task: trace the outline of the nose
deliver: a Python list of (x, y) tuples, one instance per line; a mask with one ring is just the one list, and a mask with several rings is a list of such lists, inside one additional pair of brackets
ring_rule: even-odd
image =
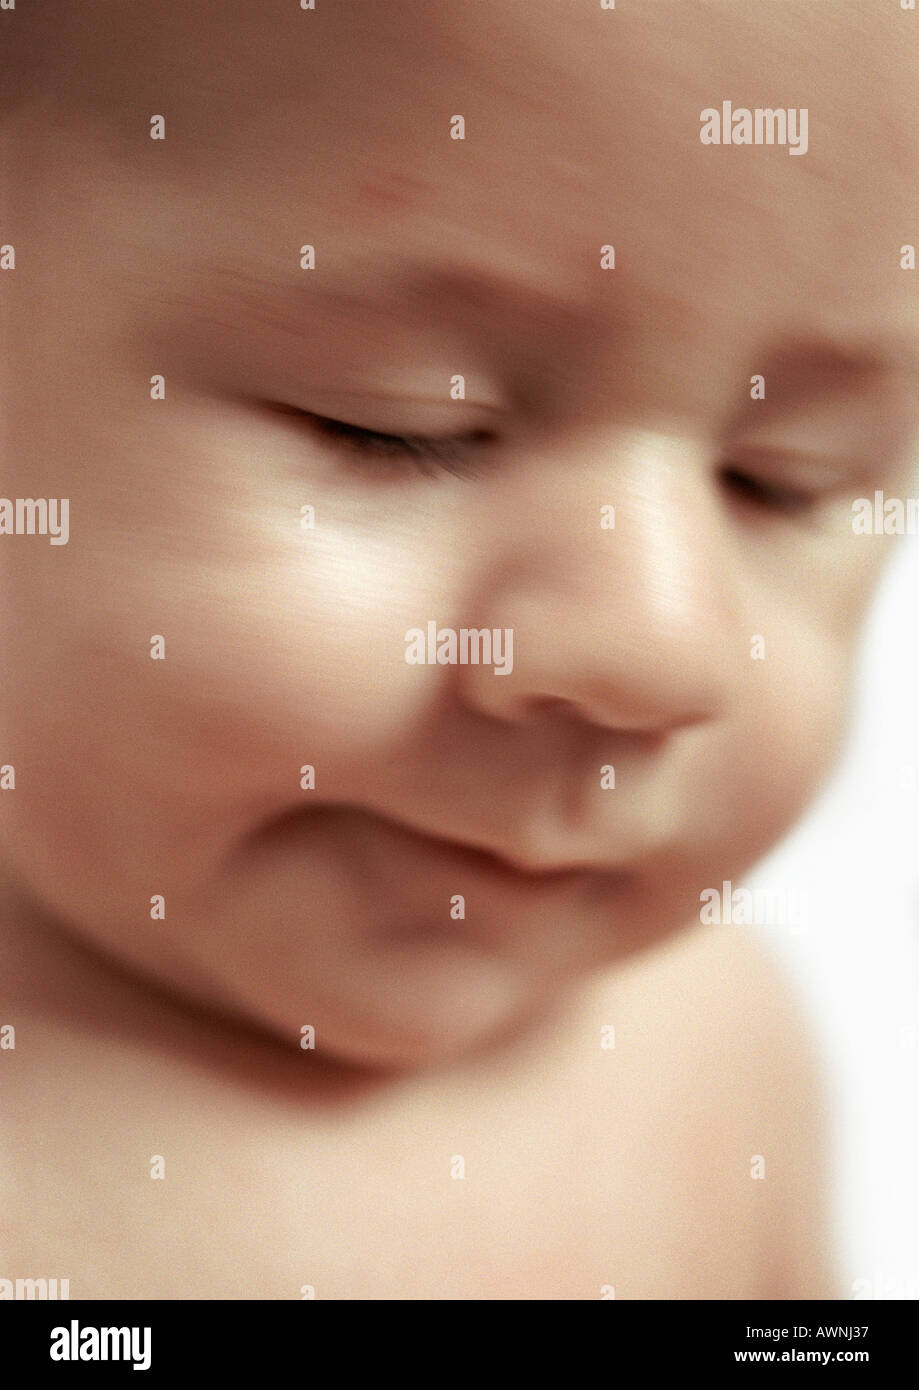
[(492, 555), (499, 558), (482, 596), (487, 626), (511, 630), (514, 656), (512, 668), (504, 676), (485, 666), (464, 667), (465, 698), (480, 711), (505, 721), (524, 721), (550, 711), (563, 712), (607, 729), (656, 736), (717, 718), (727, 704), (743, 650), (731, 594), (729, 555), (698, 453), (675, 437), (635, 432), (574, 456), (565, 449), (521, 467), (500, 492), (490, 515)]

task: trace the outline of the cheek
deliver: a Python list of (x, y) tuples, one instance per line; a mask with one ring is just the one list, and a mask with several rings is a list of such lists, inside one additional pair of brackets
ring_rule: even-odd
[(849, 689), (854, 648), (851, 640), (787, 629), (783, 646), (756, 676), (760, 686), (752, 702), (742, 774), (748, 795), (763, 829), (776, 836), (788, 829), (805, 809), (836, 760), (847, 723)]
[(181, 747), (205, 744), (214, 767), (221, 766), (228, 794), (239, 797), (288, 795), (301, 763), (313, 763), (325, 794), (334, 794), (338, 779), (358, 768), (372, 778), (374, 757), (408, 739), (423, 717), (426, 689), (406, 660), (406, 630), (449, 609), (461, 580), (449, 560), (450, 548), (438, 530), (361, 532), (327, 523), (323, 531), (286, 547), (268, 534), (218, 572), (188, 572), (181, 594), (157, 593), (154, 579), (147, 578), (133, 608), (147, 606), (150, 624), (168, 635), (166, 659), (157, 672), (156, 700), (147, 717)]
[(698, 919), (701, 890), (720, 887), (726, 879), (739, 884), (794, 826), (835, 761), (846, 717), (846, 695), (852, 651), (851, 642), (797, 627), (787, 614), (776, 623), (763, 661), (751, 661), (744, 684), (734, 700), (730, 717), (708, 736), (700, 731), (700, 743), (679, 786), (679, 800), (686, 816), (686, 845), (667, 860), (652, 882), (641, 882), (642, 901), (636, 904), (636, 945), (644, 945), (650, 934)]
[[(19, 676), (7, 686), (3, 725), (19, 777), (16, 798), (0, 801), (4, 849), (55, 898), (75, 906), (84, 879), (106, 880), (113, 903), (120, 891), (135, 899), (144, 883), (184, 872), (193, 860), (203, 875), (232, 839), (260, 821), (302, 802), (301, 767), (315, 766), (319, 801), (373, 782), (375, 756), (399, 743), (419, 721), (422, 689), (405, 660), (405, 630), (445, 611), (458, 579), (444, 527), (432, 519), (382, 517), (379, 527), (336, 517), (334, 498), (316, 497), (319, 524), (312, 532), (299, 527), (301, 491), (267, 502), (241, 486), (233, 491), (234, 507), (213, 505), (224, 493), (174, 495), (170, 514), (161, 496), (151, 497), (144, 527), (132, 527), (124, 498), (90, 512), (54, 573), (20, 574), (7, 616), (9, 668)], [(171, 453), (172, 464), (201, 476), (207, 461)]]
[(742, 690), (736, 700), (736, 749), (731, 762), (738, 820), (753, 845), (758, 821), (764, 841), (784, 833), (806, 808), (837, 759), (847, 730), (854, 668), (858, 653), (861, 627), (890, 547), (871, 542), (863, 547), (835, 534), (809, 542), (806, 562), (791, 563), (779, 550), (758, 558), (756, 586), (746, 595), (745, 614), (751, 630), (748, 662)]

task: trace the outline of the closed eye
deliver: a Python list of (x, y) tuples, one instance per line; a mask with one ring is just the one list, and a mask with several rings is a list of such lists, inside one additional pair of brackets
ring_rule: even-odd
[[(428, 475), (442, 471), (457, 477), (468, 476), (476, 471), (474, 453), (486, 444), (494, 442), (495, 436), (489, 430), (478, 429), (451, 436), (432, 436), (386, 433), (285, 405), (275, 403), (273, 409), (303, 419), (317, 435), (338, 450), (370, 466), (375, 462), (411, 468)], [(721, 479), (725, 486), (742, 500), (785, 514), (805, 513), (812, 508), (816, 500), (815, 494), (804, 490), (775, 485), (740, 469), (722, 469)]]
[(816, 499), (814, 494), (805, 490), (775, 485), (737, 469), (725, 469), (721, 475), (722, 481), (728, 488), (742, 499), (782, 513), (793, 514), (806, 512), (814, 506)]
[(488, 430), (475, 430), (452, 436), (427, 436), (412, 434), (399, 435), (386, 433), (289, 407), (275, 407), (301, 417), (317, 435), (335, 448), (371, 465), (374, 461), (405, 466), (427, 474), (444, 471), (457, 476), (464, 476), (474, 471), (474, 461), (469, 455), (484, 444), (492, 441), (494, 437)]

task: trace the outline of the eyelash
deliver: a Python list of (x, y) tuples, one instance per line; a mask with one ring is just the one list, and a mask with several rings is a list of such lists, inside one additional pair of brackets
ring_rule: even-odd
[(800, 515), (806, 513), (812, 509), (816, 500), (815, 495), (794, 488), (774, 486), (736, 469), (724, 469), (721, 474), (722, 482), (743, 499), (777, 512), (789, 515)]
[[(472, 431), (465, 435), (437, 438), (415, 435), (397, 435), (371, 430), (326, 417), (304, 413), (315, 430), (334, 445), (365, 460), (402, 461), (429, 476), (442, 470), (456, 477), (469, 475), (475, 469), (468, 455), (468, 449), (491, 441), (493, 437), (488, 431)], [(789, 488), (773, 486), (737, 469), (724, 469), (721, 474), (722, 482), (742, 498), (773, 511), (789, 515), (806, 513), (813, 506), (815, 499), (812, 494)]]
[(493, 437), (486, 431), (472, 431), (465, 435), (439, 438), (411, 435), (396, 435), (370, 430), (325, 417), (310, 415), (309, 419), (317, 432), (345, 451), (360, 456), (367, 460), (402, 461), (428, 476), (442, 470), (456, 476), (466, 476), (475, 469), (468, 455), (469, 449), (490, 441)]

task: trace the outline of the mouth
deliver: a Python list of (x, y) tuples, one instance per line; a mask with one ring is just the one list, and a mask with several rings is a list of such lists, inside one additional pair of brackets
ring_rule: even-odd
[(271, 828), (271, 843), (288, 841), (292, 874), (299, 873), (312, 834), (315, 852), (331, 871), (358, 885), (358, 912), (373, 942), (447, 959), (453, 950), (468, 964), (469, 956), (507, 959), (549, 981), (597, 968), (609, 959), (617, 922), (638, 889), (642, 869), (635, 857), (609, 862), (583, 852), (524, 857), (502, 844), (500, 849), (438, 833), (406, 819), (363, 807), (341, 805), (291, 813)]
[[(618, 908), (635, 887), (635, 869), (576, 858), (537, 861), (423, 831), (389, 819), (389, 828), (398, 838), (400, 866), (406, 866), (418, 892), (405, 895), (406, 911), (391, 919), (386, 940), (419, 948), (456, 947), (516, 961), (550, 981), (582, 974), (608, 961)], [(451, 894), (467, 895), (471, 910), (458, 916), (431, 910), (432, 901), (446, 901)]]
[(526, 860), (507, 852), (490, 849), (419, 830), (400, 823), (397, 829), (407, 838), (416, 842), (419, 851), (435, 852), (448, 857), (456, 864), (503, 885), (530, 890), (566, 889), (592, 883), (607, 884), (625, 877), (624, 870), (581, 859), (562, 861), (544, 861)]
[(509, 901), (511, 895), (574, 893), (592, 895), (616, 888), (634, 876), (632, 864), (602, 862), (586, 856), (548, 859), (523, 858), (516, 853), (456, 839), (418, 826), (410, 821), (362, 808), (341, 806), (319, 808), (315, 811), (289, 813), (268, 825), (272, 838), (295, 837), (298, 842), (321, 808), (322, 820), (328, 829), (340, 815), (346, 841), (350, 839), (357, 863), (384, 865), (391, 871), (397, 864), (417, 882), (419, 866), (427, 864), (436, 876), (460, 876), (456, 881), (471, 876)]

